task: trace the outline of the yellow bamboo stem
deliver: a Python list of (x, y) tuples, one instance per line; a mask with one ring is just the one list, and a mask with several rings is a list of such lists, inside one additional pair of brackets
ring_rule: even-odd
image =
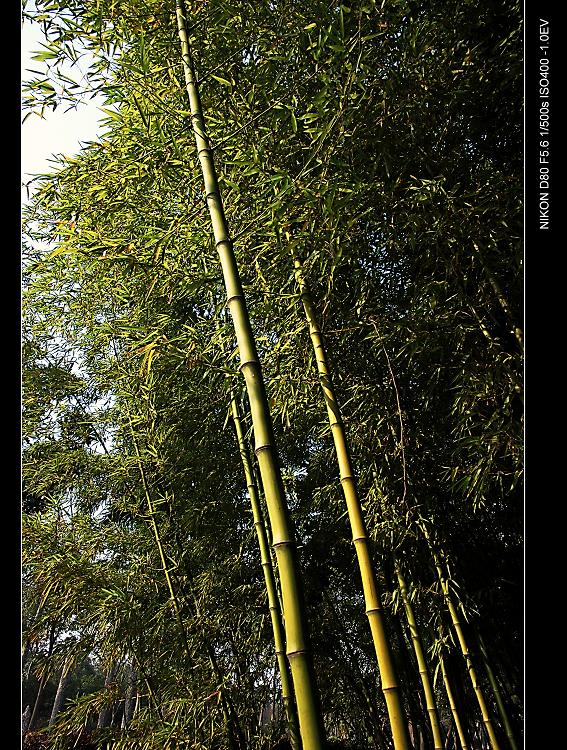
[(486, 701), (475, 670), (459, 616), (459, 612), (451, 596), (447, 580), (438, 557), (434, 551), (434, 562), (437, 572), (445, 600), (451, 619), (469, 675), (471, 683), (479, 705), (484, 725), (489, 738), (490, 743), (493, 750), (500, 750), (500, 746), (497, 739)]
[(490, 664), (485, 644), (481, 635), (479, 633), (478, 640), (484, 664), (504, 728), (509, 744), (512, 750), (519, 750), (515, 740), (511, 724), (506, 709), (496, 678)]
[(324, 395), (340, 473), (340, 479), (348, 513), (361, 576), (367, 614), (371, 631), (381, 679), (381, 688), (385, 699), (391, 727), (395, 750), (409, 750), (410, 744), (406, 718), (400, 696), (393, 658), (385, 630), (384, 618), (377, 579), (370, 551), (370, 546), (357, 489), (354, 469), (351, 461), (346, 434), (332, 380), (321, 333), (310, 292), (304, 276), (301, 261), (294, 257), (295, 275), (308, 324), (310, 337), (313, 345), (321, 387)]
[(285, 648), (285, 637), (282, 623), (280, 606), (265, 525), (263, 519), (259, 497), (251, 460), (243, 428), (237, 399), (234, 395), (231, 400), (231, 409), (253, 514), (253, 518), (260, 551), (261, 561), (268, 598), (268, 604), (271, 618), (275, 649), (281, 679), (282, 697), (288, 724), (290, 739), (293, 750), (300, 750), (301, 744), (296, 709), (288, 663), (286, 659)]
[(443, 655), (441, 653), (440, 659), (442, 674), (445, 688), (447, 695), (450, 708), (458, 735), (462, 750), (469, 750), (463, 726), (461, 722), (454, 696), (446, 669)]
[(245, 379), (254, 431), (255, 447), (272, 531), (273, 545), (276, 551), (282, 594), (282, 606), (287, 650), (294, 686), (300, 729), (304, 750), (324, 750), (324, 727), (307, 632), (305, 609), (297, 559), (296, 547), (276, 452), (272, 422), (260, 363), (223, 205), (211, 147), (207, 135), (186, 24), (186, 16), (183, 0), (176, 0), (176, 11), (184, 74), (196, 147), (204, 182), (206, 200), (227, 294), (227, 304), (233, 320), (240, 360), (240, 367)]
[(407, 586), (398, 564), (396, 560), (395, 566), (397, 577), (410, 631), (410, 634), (415, 653), (425, 698), (426, 707), (430, 721), (434, 743), (434, 750), (443, 750), (444, 745), (442, 737), (435, 697), (431, 682), (428, 668), (420, 637), (414, 612), (409, 598)]

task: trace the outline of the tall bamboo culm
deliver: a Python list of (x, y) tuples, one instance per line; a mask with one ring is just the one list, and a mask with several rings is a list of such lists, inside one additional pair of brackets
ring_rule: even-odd
[(66, 688), (70, 678), (70, 671), (73, 664), (72, 659), (68, 658), (63, 665), (56, 694), (53, 705), (48, 725), (53, 726), (57, 716), (60, 712), (63, 705), (63, 699)]
[(340, 479), (346, 503), (361, 576), (367, 614), (371, 631), (380, 674), (381, 686), (384, 695), (393, 737), (395, 750), (409, 750), (410, 744), (406, 718), (401, 699), (392, 655), (386, 632), (377, 579), (371, 556), (370, 545), (357, 488), (347, 440), (338, 402), (332, 383), (327, 357), (311, 294), (303, 273), (303, 267), (299, 258), (294, 257), (295, 275), (308, 324), (315, 355), (319, 377), (325, 400), (340, 472)]
[(429, 545), (434, 565), (441, 588), (442, 593), (451, 619), (451, 623), (456, 634), (460, 649), (465, 662), (470, 681), (480, 709), (483, 722), (492, 750), (501, 750), (487, 704), (481, 687), (477, 675), (468, 646), (457, 607), (451, 595), (446, 574), (435, 543), (432, 539), (424, 519), (421, 517), (417, 519), (417, 525)]
[(409, 628), (425, 698), (426, 707), (430, 721), (434, 743), (434, 750), (443, 750), (444, 746), (441, 731), (435, 697), (430, 678), (430, 676), (414, 612), (410, 601), (406, 582), (396, 560), (395, 565), (396, 573)]
[[(418, 511), (418, 516), (415, 520), (417, 525), (428, 544), (430, 549), (443, 594), (460, 647), (481, 712), (484, 725), (487, 732), (492, 750), (500, 750), (486, 702), (475, 671), (458, 613), (450, 593), (447, 579), (443, 571), (435, 545), (428, 530), (425, 520)], [(389, 358), (384, 349), (388, 362), (391, 376), (396, 394), (399, 419), (403, 429), (399, 395)], [(401, 447), (403, 456), (403, 442)]]
[(444, 684), (451, 712), (461, 746), (462, 750), (470, 750), (468, 745), (464, 728), (461, 721), (456, 702), (446, 669), (445, 662), (442, 652), (439, 657)]
[(275, 648), (281, 680), (282, 698), (286, 715), (291, 743), (293, 750), (300, 750), (301, 744), (295, 702), (289, 669), (285, 651), (285, 639), (281, 617), (280, 606), (266, 531), (261, 510), (260, 502), (251, 459), (242, 424), (237, 398), (233, 395), (231, 399), (231, 409), (251, 505), (260, 552), (261, 561), (268, 598), (268, 604), (271, 618)]
[(451, 596), (447, 579), (437, 553), (433, 551), (434, 562), (441, 587), (450, 616), (453, 628), (456, 634), (467, 669), (473, 690), (475, 693), (492, 750), (501, 750), (496, 736), (493, 724), (483, 692), (478, 679), (465, 636), (458, 610)]
[(307, 634), (305, 608), (295, 544), (274, 443), (273, 429), (263, 377), (223, 206), (211, 148), (208, 140), (187, 30), (185, 9), (182, 0), (176, 0), (176, 11), (186, 87), (190, 105), (192, 127), (205, 186), (206, 199), (227, 293), (227, 304), (233, 320), (240, 358), (240, 367), (246, 383), (254, 432), (255, 448), (268, 510), (281, 584), (287, 651), (294, 686), (303, 750), (322, 750), (324, 745), (324, 730), (320, 703)]
[(498, 684), (497, 680), (490, 663), (484, 641), (479, 633), (478, 639), (483, 661), (503, 725), (511, 750), (519, 750), (513, 733), (512, 727)]
[[(170, 568), (167, 561), (165, 551), (156, 517), (155, 506), (143, 466), (142, 458), (135, 435), (132, 419), (129, 414), (129, 425), (147, 505), (149, 517), (170, 597), (172, 607), (178, 621), (186, 655), (191, 661), (191, 650), (188, 642), (186, 628), (184, 623), (181, 605), (178, 594), (174, 586)], [(233, 705), (232, 701), (223, 688), (219, 688), (220, 702), (231, 750), (242, 750), (245, 746), (245, 741), (238, 717)], [(219, 684), (224, 683), (212, 648), (206, 637), (203, 637), (211, 668)], [(197, 602), (193, 596), (196, 607)]]

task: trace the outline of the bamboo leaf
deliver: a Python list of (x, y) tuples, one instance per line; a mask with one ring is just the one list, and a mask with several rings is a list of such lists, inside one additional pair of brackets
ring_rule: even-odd
[(224, 78), (218, 76), (214, 74), (211, 74), (211, 77), (218, 81), (220, 83), (228, 87), (232, 87), (232, 86), (231, 82)]

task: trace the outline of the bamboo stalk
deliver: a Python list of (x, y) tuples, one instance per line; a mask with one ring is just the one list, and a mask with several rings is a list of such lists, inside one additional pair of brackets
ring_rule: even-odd
[[(465, 660), (471, 683), (480, 707), (483, 722), (493, 750), (500, 750), (488, 709), (483, 693), (477, 678), (476, 671), (473, 664), (458, 613), (450, 593), (447, 581), (427, 527), (425, 520), (418, 511), (416, 521), (417, 526), (430, 546), (435, 568), (437, 572), (446, 604), (450, 614), (453, 627), (457, 635), (462, 654)], [(394, 388), (396, 394), (397, 408), (401, 428), (400, 443), (401, 448), (404, 474), (404, 502), (406, 493), (406, 468), (403, 444), (403, 423), (399, 393), (390, 360), (384, 348)], [(413, 513), (416, 509), (411, 509)]]
[[(141, 456), (134, 432), (131, 417), (129, 417), (130, 428), (143, 488), (148, 508), (148, 512), (160, 558), (173, 609), (179, 623), (180, 631), (187, 656), (190, 660), (191, 655), (179, 599), (174, 587), (168, 564), (166, 558), (160, 531), (157, 523), (154, 505), (143, 466)], [(221, 708), (226, 726), (230, 745), (233, 750), (241, 750), (245, 747), (245, 743), (239, 720), (232, 703), (225, 694), (225, 690), (219, 689)], [(220, 682), (220, 671), (212, 648), (205, 637), (204, 639), (205, 645), (215, 678)]]
[(41, 701), (43, 697), (44, 690), (48, 680), (47, 674), (43, 674), (40, 680), (37, 693), (30, 719), (28, 725), (28, 731), (32, 731), (34, 727), (35, 722)]
[(406, 718), (399, 692), (398, 682), (391, 650), (386, 634), (377, 578), (371, 556), (369, 541), (357, 488), (354, 469), (351, 461), (346, 434), (332, 380), (322, 337), (310, 291), (304, 276), (301, 262), (297, 256), (294, 260), (295, 273), (314, 351), (321, 385), (326, 403), (340, 474), (340, 479), (346, 504), (361, 577), (367, 615), (372, 636), (380, 674), (381, 688), (384, 695), (393, 737), (395, 750), (408, 750), (410, 743)]
[[(41, 676), (33, 708), (29, 721), (27, 731), (32, 731), (34, 727), (35, 722), (45, 687), (48, 681), (48, 673), (46, 672)], [(47, 654), (48, 659), (51, 655), (53, 650), (55, 639), (55, 631), (56, 625), (52, 623), (50, 626), (49, 635), (49, 642)]]
[(416, 620), (411, 603), (409, 599), (407, 585), (396, 560), (395, 563), (395, 569), (406, 614), (411, 638), (415, 653), (426, 703), (426, 708), (429, 716), (434, 742), (434, 750), (443, 750), (444, 747), (439, 720), (435, 697)]
[[(162, 724), (164, 723), (163, 713), (149, 675), (146, 671), (141, 659), (133, 652), (133, 655), (137, 663), (138, 668), (140, 672), (148, 690), (148, 706), (151, 713), (154, 708)], [(142, 704), (143, 696), (138, 696), (140, 700), (139, 708)]]
[[(280, 587), (278, 583), (277, 561), (276, 552), (273, 546), (272, 536), (269, 521), (269, 515), (260, 495), (260, 510), (269, 550), (276, 587), (276, 591), (279, 605), (280, 613), (283, 611), (283, 606)], [(261, 484), (261, 479), (258, 468), (257, 463), (253, 465), (253, 476), (257, 489)]]
[[(109, 727), (112, 713), (111, 707), (104, 705), (104, 706), (99, 714), (97, 722), (97, 729)], [(105, 689), (109, 689), (115, 677), (117, 669), (116, 665), (112, 664), (109, 668), (105, 676), (105, 681), (104, 685)]]
[(457, 608), (450, 593), (448, 582), (438, 555), (424, 519), (420, 515), (416, 522), (418, 527), (429, 545), (445, 602), (451, 619), (451, 623), (456, 634), (460, 649), (465, 662), (473, 690), (477, 699), (481, 713), (483, 723), (493, 750), (501, 750), (498, 742), (485, 698), (477, 676), (476, 670), (473, 663)]
[(295, 691), (301, 737), (305, 750), (322, 750), (324, 741), (324, 726), (307, 634), (305, 608), (296, 553), (296, 544), (292, 530), (275, 447), (272, 423), (262, 372), (223, 206), (211, 148), (208, 140), (187, 31), (183, 0), (176, 0), (176, 11), (186, 87), (189, 99), (192, 125), (205, 186), (206, 199), (223, 274), (227, 296), (227, 303), (233, 320), (240, 358), (240, 367), (246, 383), (255, 437), (255, 452), (257, 456), (272, 529), (273, 543), (276, 550), (282, 593), (287, 649)]
[(512, 750), (519, 750), (513, 734), (512, 728), (500, 690), (494, 673), (491, 666), (484, 641), (479, 633), (478, 640), (484, 664), (494, 696), (506, 735)]
[(493, 750), (500, 750), (500, 746), (498, 742), (485, 698), (477, 676), (476, 670), (473, 663), (457, 608), (450, 593), (448, 582), (442, 568), (437, 554), (433, 551), (434, 562), (437, 572), (445, 600), (467, 669), (473, 689), (475, 693), (480, 709), (484, 725), (489, 738), (490, 744)]
[(462, 750), (470, 750), (469, 746), (468, 746), (465, 732), (460, 718), (454, 694), (452, 690), (448, 675), (446, 670), (445, 661), (442, 653), (440, 656), (440, 662), (444, 684), (450, 708), (457, 733)]
[(285, 652), (285, 639), (279, 602), (266, 531), (262, 515), (260, 501), (253, 471), (251, 459), (246, 441), (236, 397), (232, 396), (231, 402), (232, 414), (237, 436), (239, 448), (246, 480), (260, 552), (261, 561), (268, 598), (268, 603), (272, 624), (276, 656), (280, 672), (282, 696), (289, 729), (290, 739), (293, 750), (299, 750), (301, 746), (298, 722), (290, 672)]
[(72, 662), (71, 657), (65, 661), (61, 672), (57, 690), (48, 724), (51, 727), (54, 723), (57, 716), (60, 713), (63, 703), (64, 692), (69, 681)]
[[(450, 593), (447, 581), (427, 527), (425, 520), (418, 511), (416, 522), (417, 526), (430, 546), (435, 568), (437, 572), (446, 604), (452, 621), (467, 668), (473, 689), (477, 698), (485, 727), (493, 750), (500, 750), (494, 729), (483, 693), (477, 678), (458, 613)], [(403, 444), (403, 423), (399, 393), (390, 360), (385, 349), (384, 350), (396, 395), (397, 407), (401, 430), (400, 441), (404, 474), (404, 502), (406, 494), (406, 468)], [(413, 513), (416, 509), (411, 509)]]

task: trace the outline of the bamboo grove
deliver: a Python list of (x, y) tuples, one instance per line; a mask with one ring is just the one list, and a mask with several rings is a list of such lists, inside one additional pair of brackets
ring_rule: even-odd
[(522, 112), (521, 9), (517, 2), (278, 0), (39, 0), (24, 4), (24, 22), (41, 26), (46, 38), (24, 92), (24, 112), (30, 118), (98, 96), (105, 100), (99, 140), (84, 143), (79, 155), (58, 157), (51, 173), (38, 176), (23, 211), (22, 658), (24, 738), (45, 736), (48, 747), (67, 748), (87, 738), (97, 746), (126, 749), (307, 750), (516, 750), (522, 739)]

